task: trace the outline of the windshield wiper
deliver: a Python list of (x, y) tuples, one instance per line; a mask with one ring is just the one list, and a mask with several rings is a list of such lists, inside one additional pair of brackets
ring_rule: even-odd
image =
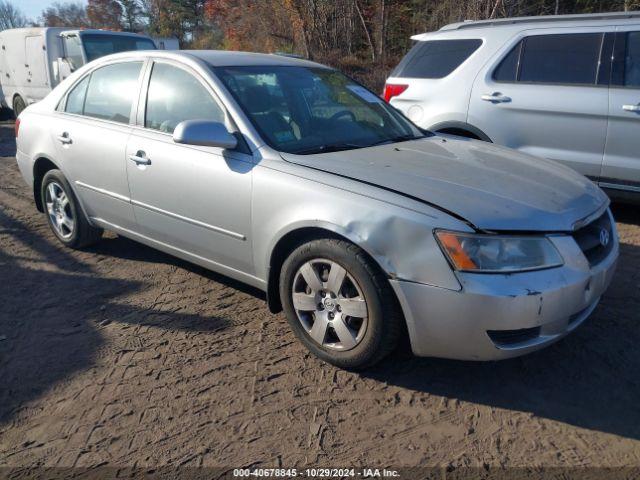
[(303, 155), (321, 153), (326, 153), (342, 151), (361, 148), (368, 147), (369, 145), (356, 144), (350, 143), (338, 143), (334, 144), (321, 145), (305, 149), (299, 150), (291, 152), (298, 155)]
[(384, 139), (368, 145), (369, 147), (374, 146), (385, 144), (396, 143), (405, 141), (421, 139), (426, 137), (426, 135), (420, 136), (412, 135), (406, 134), (408, 135), (400, 135), (395, 137)]

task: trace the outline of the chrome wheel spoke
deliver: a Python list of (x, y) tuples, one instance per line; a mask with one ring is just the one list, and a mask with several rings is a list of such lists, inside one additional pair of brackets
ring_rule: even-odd
[(346, 349), (350, 349), (356, 346), (356, 336), (349, 327), (346, 323), (342, 317), (336, 317), (336, 319), (332, 322), (332, 326), (345, 350)]
[(322, 316), (316, 315), (316, 318), (311, 329), (309, 333), (312, 339), (316, 341), (318, 344), (323, 345), (326, 337), (327, 329), (329, 324), (327, 320)]
[(62, 208), (65, 208), (69, 203), (69, 201), (65, 192), (62, 192), (59, 198), (59, 201)]
[(367, 318), (367, 307), (366, 303), (364, 299), (360, 297), (355, 298), (343, 298), (339, 299), (338, 303), (341, 308), (343, 315), (359, 318)]
[(346, 275), (346, 270), (335, 262), (331, 263), (327, 284), (327, 289), (337, 295), (340, 291), (344, 282)]
[(55, 185), (54, 183), (50, 183), (47, 188), (48, 193), (51, 200), (57, 199), (58, 195), (56, 191)]
[(61, 224), (65, 226), (70, 232), (72, 232), (74, 227), (74, 220), (69, 217), (65, 215), (66, 216), (63, 216), (61, 220)]
[(323, 285), (321, 280), (316, 270), (315, 270), (310, 262), (306, 262), (300, 270), (300, 272), (309, 287), (313, 292), (317, 292), (323, 289)]
[(316, 303), (315, 295), (311, 294), (301, 293), (293, 293), (293, 300), (294, 308), (299, 311), (313, 311), (317, 310), (318, 306), (317, 301)]
[(53, 206), (53, 202), (46, 202), (46, 205), (47, 211), (49, 214), (50, 215), (55, 215), (54, 209)]

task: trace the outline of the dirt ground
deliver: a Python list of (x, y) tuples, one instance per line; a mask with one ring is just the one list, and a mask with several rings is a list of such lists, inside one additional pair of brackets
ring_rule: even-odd
[(245, 467), (250, 466), (439, 466), (443, 467), (640, 466), (640, 208), (615, 207), (622, 244), (621, 260), (614, 282), (591, 319), (570, 336), (550, 348), (523, 358), (493, 363), (473, 363), (414, 358), (406, 352), (399, 352), (374, 369), (358, 374), (338, 370), (309, 355), (290, 332), (283, 316), (269, 314), (262, 293), (113, 234), (86, 252), (62, 249), (37, 211), (15, 164), (12, 125), (0, 126), (0, 312), (0, 466), (84, 466), (107, 465), (145, 467), (164, 465)]

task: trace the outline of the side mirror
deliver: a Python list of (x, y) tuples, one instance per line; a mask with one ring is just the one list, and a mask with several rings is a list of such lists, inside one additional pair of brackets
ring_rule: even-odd
[(65, 58), (58, 58), (57, 61), (58, 72), (60, 81), (66, 79), (74, 71), (69, 61)]
[(217, 147), (225, 149), (235, 149), (238, 143), (236, 137), (229, 132), (223, 123), (205, 120), (189, 120), (179, 123), (176, 127), (173, 134), (173, 139), (175, 143), (190, 145)]

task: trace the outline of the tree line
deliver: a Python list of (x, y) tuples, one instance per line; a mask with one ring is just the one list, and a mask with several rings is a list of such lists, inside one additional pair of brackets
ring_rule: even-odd
[(66, 1), (54, 3), (43, 11), (39, 19), (28, 19), (8, 0), (0, 0), (0, 29), (33, 24), (52, 26), (94, 28), (141, 32), (157, 37), (176, 37), (182, 48), (222, 49), (292, 53), (339, 67), (373, 87), (378, 89), (389, 70), (411, 46), (410, 35), (437, 29), (446, 24), (469, 19), (486, 19), (519, 16), (640, 10), (640, 0), (278, 0), (87, 0), (86, 4)]

